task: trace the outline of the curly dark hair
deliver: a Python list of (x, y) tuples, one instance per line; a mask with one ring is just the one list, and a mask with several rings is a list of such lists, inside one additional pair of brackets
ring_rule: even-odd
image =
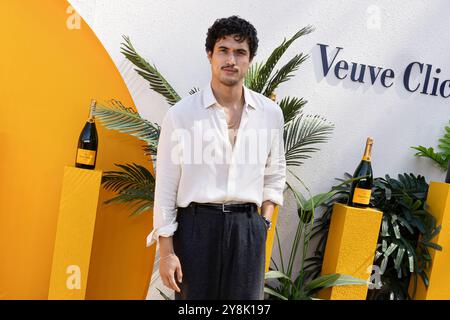
[(241, 42), (247, 39), (248, 41), (250, 53), (250, 61), (256, 55), (258, 44), (257, 32), (253, 25), (247, 21), (238, 16), (234, 15), (226, 18), (217, 19), (213, 24), (208, 30), (205, 45), (207, 52), (213, 52), (214, 46), (217, 41), (227, 36), (236, 34), (235, 41)]

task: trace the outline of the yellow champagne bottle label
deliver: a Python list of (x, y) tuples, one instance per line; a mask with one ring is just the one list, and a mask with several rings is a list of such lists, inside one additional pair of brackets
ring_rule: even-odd
[(352, 201), (354, 203), (364, 204), (368, 205), (370, 201), (371, 194), (371, 190), (368, 189), (356, 188), (355, 189)]
[(80, 149), (78, 149), (77, 153), (77, 157), (76, 162), (81, 164), (90, 165), (94, 165), (95, 163), (95, 157), (96, 151), (92, 150)]

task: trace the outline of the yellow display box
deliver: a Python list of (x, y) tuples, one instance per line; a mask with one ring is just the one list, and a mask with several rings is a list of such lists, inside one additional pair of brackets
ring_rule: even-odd
[[(272, 224), (272, 226), (268, 232), (266, 241), (266, 245), (265, 272), (268, 272), (269, 270), (270, 265), (273, 246), (275, 235), (275, 230), (277, 223), (279, 210), (279, 206), (277, 205), (276, 204), (271, 218)], [(259, 206), (258, 209), (259, 214), (261, 214), (261, 209)]]
[[(429, 278), (429, 286), (426, 288), (421, 278), (417, 278), (417, 290), (414, 299), (421, 300), (445, 300), (450, 299), (450, 274), (448, 271), (450, 264), (450, 236), (449, 232), (450, 224), (450, 184), (439, 182), (431, 182), (430, 185), (427, 198), (428, 211), (436, 218), (436, 225), (441, 226), (441, 230), (432, 241), (443, 247), (441, 252), (434, 249), (430, 248), (430, 253), (432, 260), (432, 264), (430, 269), (427, 273)], [(411, 278), (409, 289), (410, 294), (412, 294), (413, 284), (413, 279)]]
[(82, 169), (74, 167), (66, 166), (64, 170), (64, 174), (62, 190), (60, 201), (59, 213), (53, 257), (48, 298), (50, 300), (81, 300), (85, 299), (88, 276), (94, 232), (98, 201), (101, 184), (102, 171)]
[[(382, 217), (382, 212), (371, 208), (356, 208), (341, 204), (334, 204), (325, 251), (321, 275), (337, 273), (348, 275), (358, 278), (369, 280), (374, 259)], [(319, 292), (318, 297), (322, 299), (337, 300), (366, 300), (368, 285), (352, 285), (350, 286), (337, 286), (325, 289)]]

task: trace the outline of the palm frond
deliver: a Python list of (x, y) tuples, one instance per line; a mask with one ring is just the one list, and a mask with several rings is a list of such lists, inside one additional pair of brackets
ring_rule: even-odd
[(247, 87), (251, 88), (253, 82), (257, 80), (254, 79), (256, 79), (260, 71), (263, 64), (262, 62), (255, 62), (254, 64), (253, 62), (246, 74), (244, 80), (244, 85)]
[(118, 164), (114, 164), (118, 167), (122, 169), (122, 171), (106, 171), (102, 177), (102, 183), (105, 189), (117, 192), (118, 195), (105, 201), (104, 204), (117, 203), (127, 204), (135, 208), (130, 215), (137, 215), (152, 208), (154, 199), (155, 180), (148, 169), (138, 164), (134, 163), (132, 165), (128, 164), (124, 165)]
[(308, 102), (302, 98), (292, 97), (285, 97), (278, 103), (280, 107), (282, 110), (284, 117), (284, 122), (287, 123), (293, 119), (300, 111), (303, 106)]
[[(443, 137), (439, 139), (440, 144), (438, 146), (447, 157), (448, 160), (450, 157), (450, 127), (446, 125), (445, 129), (445, 133)], [(450, 121), (449, 122), (450, 124)]]
[(157, 150), (157, 145), (153, 144), (152, 145), (148, 145), (142, 146), (143, 152), (144, 150), (144, 155), (147, 156), (151, 157), (151, 159), (155, 161), (156, 160)]
[(197, 87), (195, 87), (193, 88), (189, 91), (190, 96), (191, 95), (192, 95), (201, 90)]
[(116, 164), (114, 165), (122, 169), (122, 171), (107, 171), (103, 173), (102, 179), (102, 183), (105, 189), (116, 192), (121, 192), (128, 189), (132, 189), (136, 190), (139, 189), (148, 188), (150, 192), (153, 189), (155, 181), (153, 176), (147, 168), (138, 164), (134, 163), (132, 164)]
[(270, 96), (273, 91), (282, 83), (287, 81), (293, 77), (293, 73), (298, 70), (299, 66), (308, 58), (308, 55), (304, 55), (301, 53), (294, 56), (288, 63), (278, 70), (273, 75), (268, 82), (263, 94), (266, 96)]
[(298, 31), (297, 33), (288, 40), (284, 39), (281, 45), (274, 49), (274, 50), (269, 57), (262, 67), (260, 67), (259, 71), (254, 79), (250, 83), (249, 87), (253, 90), (260, 93), (262, 92), (275, 66), (279, 60), (292, 43), (300, 37), (306, 35), (310, 33), (314, 30), (311, 26), (307, 26)]
[(302, 164), (302, 161), (311, 157), (311, 153), (318, 151), (320, 149), (310, 146), (317, 144), (326, 142), (331, 138), (331, 134), (334, 129), (334, 125), (328, 122), (323, 118), (317, 115), (310, 115), (304, 116), (301, 113), (292, 120), (285, 124), (284, 137), (286, 162), (287, 166), (298, 166)]
[(132, 63), (137, 67), (136, 72), (149, 82), (151, 89), (162, 95), (171, 106), (178, 102), (181, 98), (165, 78), (161, 74), (157, 69), (155, 65), (151, 65), (143, 58), (137, 53), (131, 42), (129, 36), (122, 36), (126, 43), (121, 43), (121, 53)]
[(112, 99), (109, 106), (98, 104), (95, 113), (95, 115), (105, 127), (112, 130), (116, 130), (123, 133), (131, 135), (147, 143), (148, 145), (148, 150), (152, 155), (156, 155), (158, 141), (160, 133), (160, 126), (147, 120), (142, 118), (139, 113), (130, 108), (126, 107), (119, 101)]

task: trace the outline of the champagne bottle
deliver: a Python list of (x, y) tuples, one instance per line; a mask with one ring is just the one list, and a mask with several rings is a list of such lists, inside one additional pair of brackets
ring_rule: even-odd
[(275, 92), (272, 92), (270, 95), (270, 99), (275, 102), (277, 97)]
[(88, 169), (95, 169), (98, 145), (98, 136), (95, 122), (95, 118), (94, 114), (96, 106), (96, 100), (91, 101), (89, 117), (79, 137), (78, 144), (76, 159), (76, 167)]
[(446, 183), (450, 183), (450, 158), (448, 162), (448, 167), (445, 181)]
[(364, 208), (369, 206), (373, 184), (373, 176), (371, 164), (371, 153), (373, 142), (373, 138), (367, 138), (364, 154), (362, 159), (360, 163), (353, 174), (353, 178), (364, 176), (366, 176), (358, 180), (353, 181), (351, 187), (349, 199), (347, 205), (355, 207), (360, 207)]

